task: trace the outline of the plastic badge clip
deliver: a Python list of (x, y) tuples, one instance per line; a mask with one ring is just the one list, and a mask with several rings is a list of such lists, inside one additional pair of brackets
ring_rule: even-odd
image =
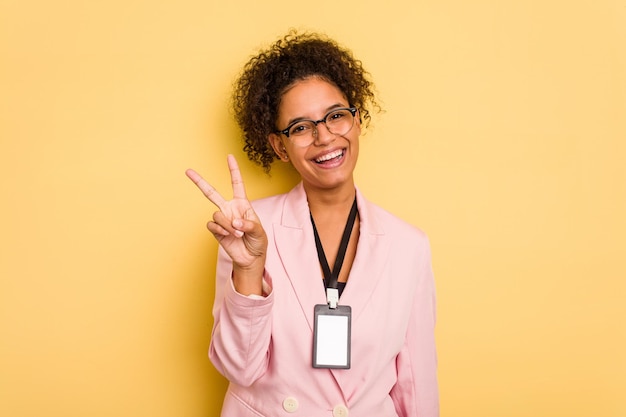
[(339, 293), (338, 289), (332, 288), (327, 288), (327, 301), (330, 308), (333, 309), (337, 308), (337, 306), (339, 298)]

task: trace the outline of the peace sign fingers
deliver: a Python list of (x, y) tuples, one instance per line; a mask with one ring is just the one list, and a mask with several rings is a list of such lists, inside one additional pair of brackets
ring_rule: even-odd
[(233, 198), (229, 200), (225, 199), (220, 193), (199, 174), (192, 169), (187, 169), (186, 174), (209, 200), (219, 209), (213, 213), (212, 220), (208, 222), (207, 227), (232, 260), (234, 266), (251, 271), (262, 272), (255, 275), (254, 282), (258, 285), (261, 281), (261, 277), (268, 245), (267, 236), (260, 221), (247, 197), (243, 180), (238, 164), (233, 155), (228, 155), (228, 163), (231, 179)]
[(217, 190), (208, 183), (202, 176), (192, 169), (188, 169), (185, 173), (195, 184), (210, 201), (222, 210), (224, 209), (227, 201), (221, 196)]
[[(192, 169), (187, 169), (186, 174), (196, 185), (209, 200), (217, 206), (220, 210), (224, 210), (227, 200), (223, 198), (219, 192), (205, 180), (202, 176)], [(236, 160), (233, 155), (229, 154), (227, 159), (230, 173), (234, 199), (242, 199), (247, 200), (245, 188), (242, 176)]]

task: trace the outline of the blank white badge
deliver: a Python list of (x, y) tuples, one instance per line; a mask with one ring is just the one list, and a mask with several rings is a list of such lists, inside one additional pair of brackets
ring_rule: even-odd
[(351, 309), (349, 306), (338, 306), (333, 310), (327, 305), (315, 305), (315, 321), (313, 355), (313, 368), (321, 368), (350, 369)]

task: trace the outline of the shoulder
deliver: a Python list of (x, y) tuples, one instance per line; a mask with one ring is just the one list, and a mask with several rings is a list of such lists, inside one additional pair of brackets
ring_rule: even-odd
[(372, 228), (377, 232), (393, 237), (394, 239), (404, 243), (424, 244), (428, 245), (428, 238), (426, 233), (418, 227), (397, 216), (386, 209), (362, 197), (362, 203), (364, 210), (359, 210), (364, 212), (365, 221), (371, 223)]
[(399, 265), (411, 264), (418, 269), (421, 265), (429, 262), (431, 255), (430, 243), (427, 235), (423, 230), (391, 213), (387, 210), (377, 205), (362, 198), (359, 210), (361, 217), (361, 232), (368, 234), (378, 240), (379, 239), (386, 241), (389, 248), (389, 256), (399, 261)]
[(267, 224), (279, 222), (287, 194), (278, 194), (275, 195), (251, 201), (252, 206), (255, 212), (261, 221), (262, 224)]
[(256, 212), (261, 212), (270, 211), (274, 210), (278, 206), (283, 205), (287, 194), (278, 194), (251, 201), (251, 203)]
[(252, 205), (255, 211), (263, 223), (279, 223), (287, 226), (302, 227), (302, 224), (309, 221), (309, 212), (307, 199), (301, 182), (287, 193), (275, 195), (252, 201)]

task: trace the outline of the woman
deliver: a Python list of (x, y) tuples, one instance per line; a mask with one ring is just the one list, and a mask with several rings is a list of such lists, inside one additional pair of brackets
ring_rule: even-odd
[(209, 355), (215, 366), (230, 382), (221, 414), (228, 417), (296, 415), (310, 417), (326, 416), (427, 417), (438, 416), (438, 394), (434, 335), (435, 313), (434, 287), (428, 242), (424, 233), (366, 200), (355, 186), (353, 175), (358, 158), (361, 124), (370, 121), (369, 108), (377, 108), (372, 85), (360, 62), (333, 41), (319, 35), (291, 33), (249, 61), (235, 86), (234, 101), (235, 116), (244, 133), (248, 158), (268, 170), (275, 159), (292, 164), (302, 181), (290, 192), (249, 203), (235, 157), (228, 157), (234, 199), (226, 200), (196, 172), (188, 169), (187, 175), (218, 208), (207, 226), (219, 243), (213, 331)]

